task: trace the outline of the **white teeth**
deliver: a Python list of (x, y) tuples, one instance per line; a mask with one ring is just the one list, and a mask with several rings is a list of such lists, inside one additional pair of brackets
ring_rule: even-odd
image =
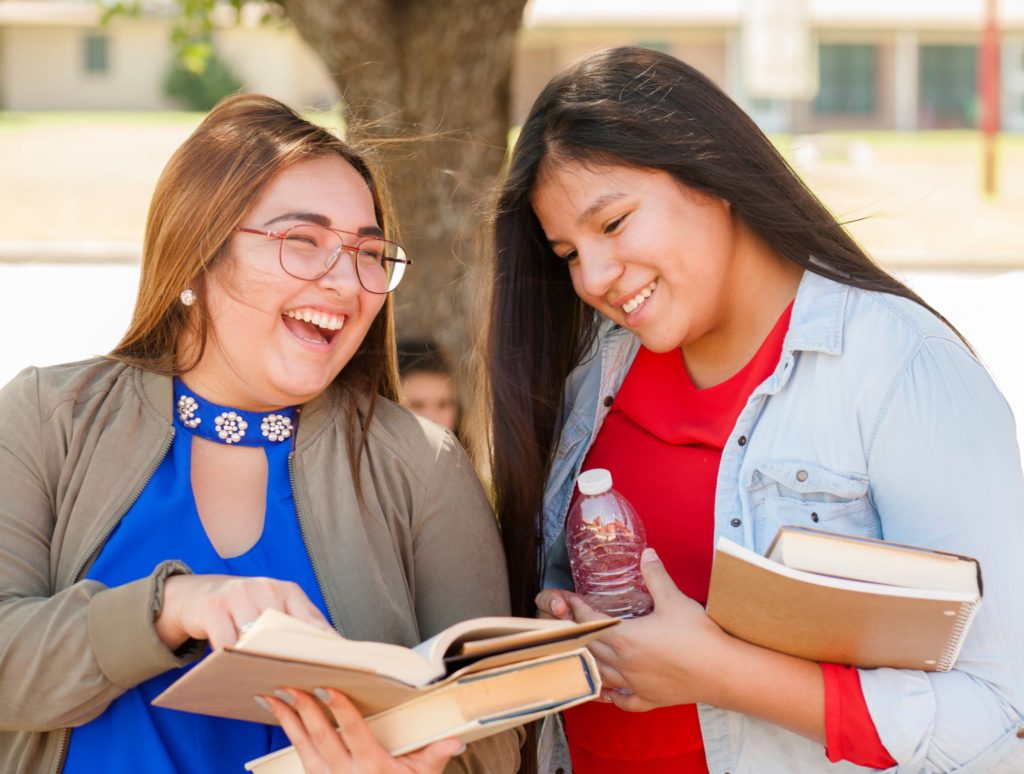
[(314, 324), (318, 327), (329, 330), (339, 330), (343, 328), (345, 318), (342, 316), (336, 316), (325, 312), (307, 309), (300, 309), (298, 310), (289, 310), (285, 312), (285, 316), (298, 320)]
[(627, 314), (631, 313), (641, 306), (653, 293), (658, 281), (654, 281), (633, 297), (623, 304), (622, 308)]

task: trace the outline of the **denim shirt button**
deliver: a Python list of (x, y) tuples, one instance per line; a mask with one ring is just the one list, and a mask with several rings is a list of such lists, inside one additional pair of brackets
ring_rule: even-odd
[(607, 408), (611, 407), (614, 401), (614, 397), (609, 395), (605, 397), (603, 401), (603, 405)]
[(799, 470), (796, 474), (796, 480), (800, 482), (804, 482), (808, 479), (808, 474), (806, 470)]
[(1024, 726), (1023, 726), (1018, 729), (1017, 734), (1017, 738), (1022, 739), (1024, 739)]
[(811, 520), (816, 523), (818, 523), (820, 519), (819, 518), (818, 514), (816, 512), (812, 512), (810, 516)]
[(735, 518), (731, 519), (730, 523), (732, 527), (737, 528), (741, 526), (742, 522), (740, 518)]
[(747, 437), (745, 435), (741, 435), (738, 439), (738, 443), (741, 447), (746, 445), (747, 441)]

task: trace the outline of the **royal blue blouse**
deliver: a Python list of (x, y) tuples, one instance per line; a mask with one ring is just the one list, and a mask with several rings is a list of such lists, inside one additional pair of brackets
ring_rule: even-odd
[[(265, 414), (233, 410), (204, 400), (175, 379), (175, 436), (171, 447), (144, 490), (107, 541), (86, 576), (112, 588), (147, 576), (164, 560), (179, 559), (196, 573), (270, 577), (297, 583), (326, 616), (327, 611), (302, 537), (290, 481), (288, 460), (294, 441), (296, 414), (293, 408)], [(64, 771), (75, 774), (102, 771), (108, 774), (163, 773), (218, 774), (243, 771), (244, 762), (288, 745), (287, 738), (278, 727), (152, 707), (151, 701), (193, 665), (160, 674), (123, 693), (98, 717), (72, 731)], [(191, 456), (194, 436), (222, 443), (262, 447), (267, 457), (268, 477), (264, 529), (256, 544), (240, 556), (221, 557), (211, 543), (200, 520), (191, 485)]]

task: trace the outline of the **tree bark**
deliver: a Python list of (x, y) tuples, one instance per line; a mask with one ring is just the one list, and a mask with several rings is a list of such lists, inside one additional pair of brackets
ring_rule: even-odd
[(382, 144), (381, 154), (401, 228), (401, 238), (414, 264), (395, 297), (398, 338), (435, 338), (455, 353), (465, 352), (476, 324), (471, 320), (472, 295), (486, 257), (480, 239), (480, 225), (493, 182), (505, 156), (510, 111), (510, 77), (515, 35), (521, 23), (526, 0), (285, 0), (282, 5), (298, 31), (325, 63), (342, 93), (353, 139), (390, 139), (414, 136), (419, 138)]

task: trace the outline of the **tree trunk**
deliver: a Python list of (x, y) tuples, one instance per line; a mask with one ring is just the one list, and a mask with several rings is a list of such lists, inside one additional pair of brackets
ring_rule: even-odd
[(509, 121), (510, 76), (515, 34), (521, 23), (525, 0), (285, 0), (284, 5), (293, 24), (327, 66), (340, 88), (350, 122), (350, 137), (391, 139), (415, 135), (420, 139), (383, 144), (382, 156), (401, 228), (401, 238), (414, 264), (395, 297), (398, 338), (435, 338), (457, 354), (466, 351), (475, 325), (470, 318), (473, 289), (486, 256), (480, 241), (480, 226), (494, 178), (504, 159)]

